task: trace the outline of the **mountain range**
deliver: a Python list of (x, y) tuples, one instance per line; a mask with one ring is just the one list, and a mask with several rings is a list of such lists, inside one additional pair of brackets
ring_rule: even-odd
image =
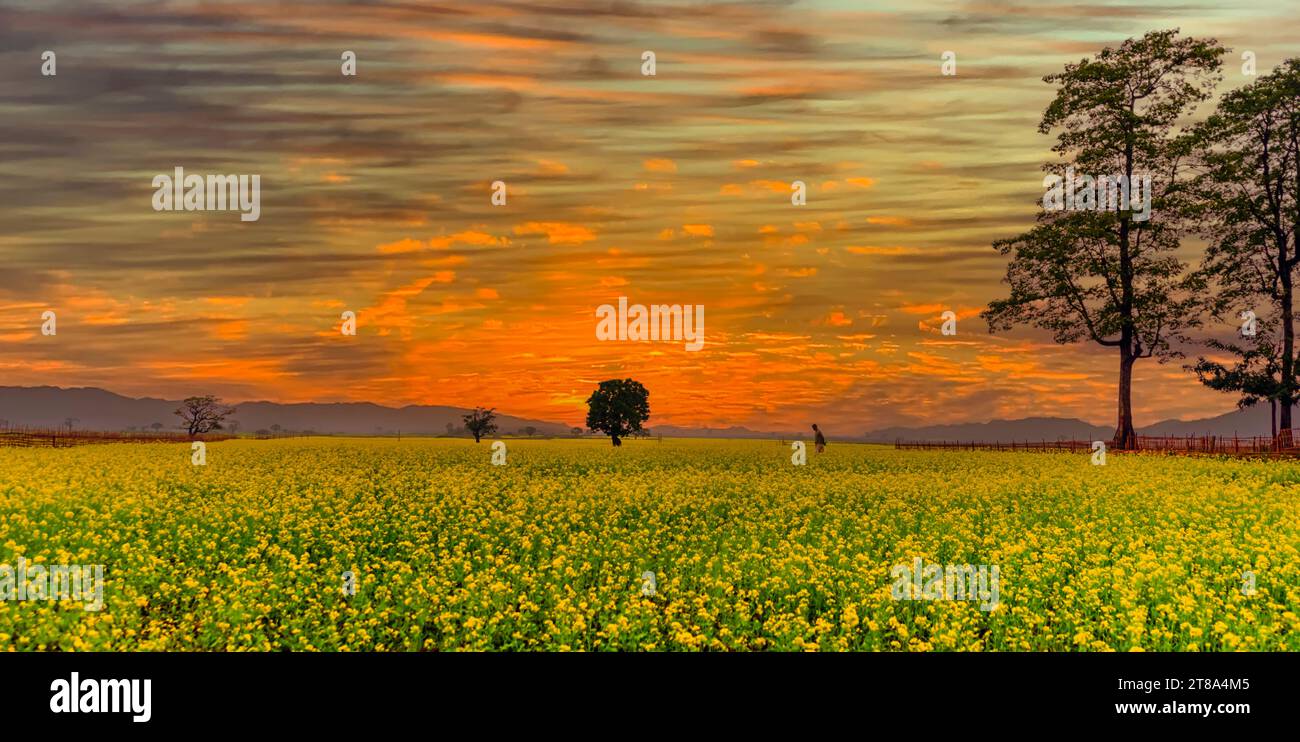
[[(286, 403), (251, 401), (234, 404), (237, 411), (231, 418), (244, 433), (273, 429), (347, 435), (391, 435), (399, 432), (414, 435), (442, 435), (463, 425), (462, 416), (470, 410), (451, 406), (410, 405), (397, 408), (366, 402), (330, 403)], [(65, 427), (70, 419), (75, 429), (103, 431), (146, 429), (159, 422), (164, 430), (176, 430), (178, 400), (127, 397), (98, 388), (25, 387), (1, 386), (0, 391), (0, 420), (10, 425), (45, 428)], [(1105, 440), (1113, 433), (1113, 426), (1095, 425), (1075, 418), (1033, 417), (1020, 419), (924, 426), (894, 426), (867, 431), (827, 430), (830, 439), (874, 442), (956, 440), (964, 441)], [(1269, 408), (1257, 406), (1197, 420), (1167, 420), (1138, 428), (1139, 435), (1172, 436), (1194, 435), (1243, 436), (1270, 434)], [(743, 427), (711, 428), (652, 424), (652, 433), (669, 437), (748, 438), (787, 438), (808, 437), (806, 433), (758, 431)], [(530, 426), (543, 435), (570, 435), (572, 428), (566, 424), (498, 414), (497, 421), (501, 433), (516, 433)]]
[[(237, 431), (249, 433), (278, 426), (284, 431), (309, 431), (328, 434), (367, 435), (403, 433), (417, 435), (447, 434), (447, 424), (460, 429), (468, 409), (445, 406), (412, 405), (396, 408), (366, 402), (350, 403), (280, 403), (264, 401), (235, 403), (236, 412), (229, 419), (238, 424)], [(70, 417), (76, 430), (119, 431), (130, 429), (147, 429), (160, 422), (165, 430), (175, 430), (179, 419), (174, 413), (180, 401), (151, 398), (130, 398), (97, 388), (21, 387), (0, 387), (0, 419), (7, 420), (9, 425), (46, 428), (65, 427)], [(569, 435), (571, 427), (563, 424), (498, 414), (496, 420), (501, 433), (513, 433), (530, 426), (545, 435)]]
[[(967, 423), (913, 427), (889, 427), (866, 432), (863, 439), (875, 442), (893, 442), (897, 440), (928, 441), (999, 442), (1053, 440), (1108, 440), (1114, 433), (1114, 425), (1096, 425), (1074, 418), (1032, 417), (1012, 420), (995, 420), (984, 423)], [(1270, 409), (1259, 405), (1208, 418), (1189, 420), (1164, 420), (1151, 425), (1137, 427), (1138, 436), (1267, 436), (1271, 434)]]

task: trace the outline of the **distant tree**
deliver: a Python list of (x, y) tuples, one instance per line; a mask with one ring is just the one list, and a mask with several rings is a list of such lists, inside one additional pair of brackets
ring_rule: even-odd
[(480, 442), (481, 438), (497, 432), (498, 428), (495, 422), (495, 408), (486, 408), (476, 407), (473, 411), (463, 416), (465, 427), (473, 436), (476, 443)]
[(521, 430), (526, 436), (530, 437), (534, 436), (537, 432), (537, 428), (534, 426), (526, 426)]
[(579, 427), (573, 427), (570, 431), (574, 437), (580, 437), (583, 433), (583, 429)]
[(209, 395), (186, 398), (175, 412), (182, 420), (182, 426), (186, 428), (188, 435), (193, 436), (216, 430), (222, 429), (225, 418), (234, 413), (235, 409), (222, 404), (219, 398)]
[(589, 429), (611, 436), (613, 446), (621, 446), (621, 439), (642, 429), (642, 424), (649, 418), (648, 389), (633, 379), (615, 380), (602, 381), (587, 401), (589, 410), (586, 422)]
[(278, 434), (283, 428), (278, 424), (274, 424), (270, 426), (270, 431), (274, 434)]
[(237, 435), (240, 426), (240, 422), (236, 420), (230, 421), (227, 427), (231, 435)]
[(160, 431), (164, 426), (164, 424), (160, 422), (154, 422), (149, 427), (155, 431)]
[(70, 432), (73, 428), (75, 423), (80, 421), (78, 418), (70, 417), (66, 417), (64, 423)]
[(259, 437), (266, 437), (270, 436), (271, 432), (267, 429), (263, 428), (264, 429), (259, 429), (255, 431), (255, 435)]

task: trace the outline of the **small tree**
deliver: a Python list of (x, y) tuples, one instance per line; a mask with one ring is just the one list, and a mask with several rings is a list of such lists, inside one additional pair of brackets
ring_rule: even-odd
[(524, 434), (530, 437), (534, 436), (537, 432), (537, 428), (534, 426), (526, 426), (522, 429)]
[(155, 431), (160, 431), (164, 427), (163, 423), (159, 422), (154, 422), (149, 427)]
[(571, 432), (574, 437), (581, 437), (583, 433), (583, 429), (579, 427), (571, 427)]
[(495, 408), (486, 408), (477, 407), (472, 411), (462, 417), (467, 431), (473, 435), (476, 443), (480, 442), (482, 437), (496, 433), (498, 428), (495, 422)]
[[(1213, 339), (1206, 341), (1206, 345), (1215, 350), (1235, 356), (1238, 360), (1230, 366), (1215, 360), (1202, 357), (1191, 368), (1203, 384), (1212, 389), (1224, 392), (1234, 392), (1240, 395), (1237, 406), (1241, 410), (1265, 400), (1269, 401), (1271, 434), (1276, 438), (1278, 431), (1277, 403), (1286, 393), (1280, 380), (1283, 376), (1279, 354), (1282, 344), (1268, 325), (1261, 321), (1259, 334), (1252, 338), (1246, 338), (1239, 342), (1229, 342)], [(1284, 415), (1284, 423), (1290, 423), (1290, 417)]]
[(226, 417), (234, 413), (235, 409), (222, 404), (219, 398), (209, 395), (186, 398), (174, 413), (181, 417), (182, 423), (190, 437), (212, 431), (222, 429), (222, 424)]
[(587, 401), (589, 410), (586, 423), (589, 429), (609, 435), (614, 446), (621, 446), (621, 439), (642, 429), (642, 425), (649, 417), (648, 392), (643, 385), (633, 379), (615, 380), (602, 381)]

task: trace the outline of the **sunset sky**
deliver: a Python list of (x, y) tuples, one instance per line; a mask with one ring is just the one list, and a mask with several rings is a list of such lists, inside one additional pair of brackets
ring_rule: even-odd
[[(1052, 139), (1035, 128), (1054, 91), (1041, 77), (1129, 37), (1172, 26), (1225, 44), (1224, 90), (1244, 84), (1239, 54), (1254, 50), (1261, 74), (1298, 50), (1300, 15), (1294, 2), (744, 2), (373, 2), (369, 3), (65, 2), (0, 2), (0, 385), (98, 386), (132, 396), (223, 395), (226, 399), (494, 406), (509, 414), (581, 424), (587, 395), (601, 379), (635, 377), (651, 390), (651, 423), (786, 429), (817, 421), (831, 431), (1051, 414), (1113, 425), (1117, 356), (1092, 345), (1060, 347), (1035, 329), (990, 335), (976, 313), (1004, 294), (1005, 262), (990, 244), (1031, 226)], [(193, 173), (260, 174), (261, 219), (243, 223), (236, 212), (155, 212), (152, 179), (179, 166)], [(706, 344), (597, 342), (595, 309), (622, 296), (634, 304), (704, 304)], [(1236, 400), (1204, 389), (1180, 365), (1142, 361), (1136, 370), (1136, 424), (1225, 413)], [(955, 338), (939, 334), (939, 314), (949, 308), (960, 317)], [(359, 316), (356, 337), (338, 332), (345, 309)], [(790, 205), (793, 180), (808, 184), (807, 206)], [(357, 53), (357, 76), (339, 74), (344, 50)], [(39, 74), (44, 50), (57, 54), (57, 76)], [(508, 204), (489, 203), (494, 180), (507, 182)], [(57, 336), (39, 332), (45, 310), (58, 313)], [(957, 76), (939, 74), (946, 49), (957, 54)], [(655, 77), (640, 74), (646, 49), (658, 57)]]

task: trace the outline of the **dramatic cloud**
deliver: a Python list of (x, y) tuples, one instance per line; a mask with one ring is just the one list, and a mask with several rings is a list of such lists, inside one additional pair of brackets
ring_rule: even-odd
[[(337, 400), (496, 406), (513, 414), (581, 423), (585, 396), (599, 379), (632, 376), (651, 389), (655, 423), (803, 427), (814, 417), (831, 431), (1039, 413), (1109, 422), (1117, 360), (1094, 347), (1058, 347), (1036, 330), (989, 336), (976, 312), (1002, 293), (1003, 260), (989, 244), (1030, 224), (1051, 140), (1035, 130), (1052, 91), (1040, 78), (1125, 37), (1173, 26), (1257, 53), (1262, 72), (1293, 53), (1300, 20), (1290, 3), (1152, 2), (719, 3), (673, 2), (240, 2), (31, 0), (0, 10), (0, 384), (98, 385), (126, 394), (168, 396), (211, 391), (234, 399)], [(261, 218), (244, 223), (235, 212), (154, 212), (152, 178), (180, 166), (193, 173), (261, 175)], [(687, 353), (680, 343), (598, 342), (594, 309), (622, 297), (634, 303), (705, 306), (704, 349)], [(1138, 422), (1227, 411), (1233, 400), (1206, 391), (1180, 368), (1147, 362), (1137, 367)], [(958, 76), (940, 75), (940, 54), (957, 52)], [(40, 334), (41, 313), (58, 313), (58, 336)], [(357, 336), (338, 333), (343, 311), (357, 312)], [(44, 50), (57, 52), (57, 76), (39, 74)], [(958, 336), (940, 334), (943, 311), (957, 314)], [(357, 75), (341, 75), (343, 52), (355, 52)], [(793, 182), (806, 185), (807, 205), (791, 205)], [(656, 54), (656, 76), (640, 73), (646, 50)], [(1230, 55), (1225, 87), (1243, 82)]]

